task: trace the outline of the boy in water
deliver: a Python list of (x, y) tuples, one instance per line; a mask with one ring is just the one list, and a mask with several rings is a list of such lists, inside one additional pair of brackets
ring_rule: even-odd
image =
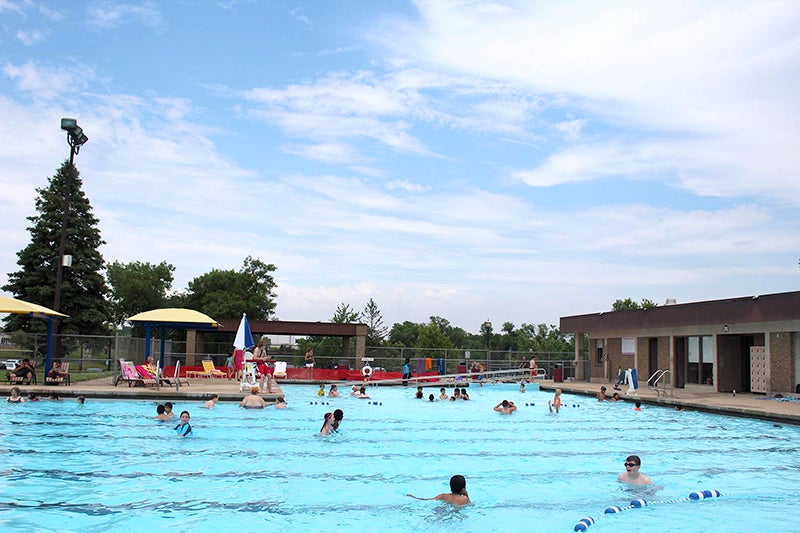
[(450, 480), (450, 485), (451, 493), (443, 493), (431, 498), (420, 498), (408, 493), (407, 496), (420, 500), (436, 500), (443, 501), (455, 505), (465, 505), (471, 503), (466, 488), (466, 481), (463, 475), (453, 475)]
[(629, 484), (644, 485), (652, 484), (652, 481), (645, 475), (639, 472), (639, 469), (642, 463), (638, 455), (628, 456), (624, 464), (626, 471), (618, 476), (618, 481)]

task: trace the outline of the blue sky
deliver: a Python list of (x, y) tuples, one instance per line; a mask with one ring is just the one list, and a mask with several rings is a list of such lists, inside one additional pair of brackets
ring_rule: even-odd
[(15, 253), (29, 242), (26, 217), (34, 213), (35, 188), (44, 186), (69, 153), (59, 118), (76, 117), (90, 139), (75, 160), (107, 243), (102, 250), (106, 261), (166, 261), (176, 266), (175, 290), (213, 268), (238, 268), (250, 254), (277, 266), (278, 319), (327, 321), (341, 302), (359, 310), (373, 297), (387, 324), (439, 315), (474, 333), (483, 321), (557, 324), (560, 316), (606, 311), (617, 298), (694, 301), (796, 290), (800, 284), (800, 97), (800, 13), (795, 2), (501, 1), (190, 1), (141, 2), (0, 0), (0, 207), (2, 211), (0, 280), (17, 269)]

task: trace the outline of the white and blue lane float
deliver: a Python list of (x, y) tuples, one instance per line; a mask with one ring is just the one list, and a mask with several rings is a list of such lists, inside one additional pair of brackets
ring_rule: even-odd
[(601, 518), (606, 515), (613, 514), (617, 514), (627, 510), (660, 504), (667, 504), (688, 501), (694, 501), (713, 498), (722, 496), (724, 494), (716, 490), (704, 490), (690, 493), (688, 497), (679, 499), (655, 501), (648, 501), (644, 499), (633, 499), (628, 506), (610, 506), (605, 509), (604, 514), (597, 517), (587, 516), (578, 521), (574, 528), (574, 532), (584, 532)]

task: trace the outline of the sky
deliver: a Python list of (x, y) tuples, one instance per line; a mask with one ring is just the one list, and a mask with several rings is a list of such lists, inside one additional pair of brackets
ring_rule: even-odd
[(439, 316), (474, 334), (488, 318), (498, 331), (504, 324), (558, 324), (559, 317), (607, 311), (616, 299), (688, 302), (798, 290), (800, 284), (800, 12), (795, 1), (671, 1), (401, 0), (261, 1), (257, 0), (81, 1), (0, 0), (0, 243), (0, 283), (18, 269), (16, 253), (30, 243), (28, 228), (36, 194), (70, 154), (60, 118), (76, 118), (89, 139), (75, 160), (106, 244), (100, 249), (106, 261), (168, 263), (175, 265), (175, 291), (211, 269), (240, 269), (248, 254), (276, 266), (277, 319), (326, 322), (343, 303), (360, 312), (372, 297), (387, 325)]

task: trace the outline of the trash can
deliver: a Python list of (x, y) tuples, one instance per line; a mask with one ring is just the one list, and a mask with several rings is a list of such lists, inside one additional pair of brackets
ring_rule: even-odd
[(563, 372), (563, 365), (559, 364), (556, 364), (553, 370), (553, 379), (554, 383), (563, 383), (564, 379)]
[(467, 371), (467, 365), (464, 363), (459, 363), (457, 369), (457, 373), (462, 374), (466, 373)]

